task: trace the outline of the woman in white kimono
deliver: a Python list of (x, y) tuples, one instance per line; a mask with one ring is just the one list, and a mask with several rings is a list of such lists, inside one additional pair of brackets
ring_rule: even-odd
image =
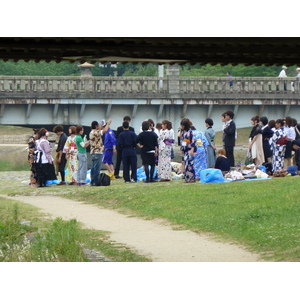
[(172, 178), (171, 157), (171, 153), (174, 142), (174, 132), (172, 128), (172, 124), (171, 122), (167, 120), (163, 120), (162, 123), (162, 128), (160, 132), (160, 134), (158, 138), (159, 152), (158, 161), (158, 177), (161, 178), (161, 181), (170, 181)]
[(249, 139), (248, 156), (251, 156), (255, 165), (258, 166), (262, 165), (265, 162), (263, 148), (262, 133), (261, 128), (259, 125), (259, 116), (256, 116), (251, 118), (251, 122), (253, 126), (253, 127), (250, 134)]

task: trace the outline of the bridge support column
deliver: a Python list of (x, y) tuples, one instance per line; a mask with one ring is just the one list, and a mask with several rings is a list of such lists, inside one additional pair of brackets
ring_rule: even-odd
[(70, 124), (69, 121), (69, 112), (68, 108), (65, 108), (64, 111), (64, 124)]
[(261, 117), (264, 109), (265, 105), (261, 105), (259, 108), (258, 116)]
[(2, 118), (4, 114), (5, 106), (6, 105), (2, 103), (1, 105), (0, 114), (0, 118)]
[(212, 113), (213, 109), (213, 104), (211, 104), (210, 106), (209, 104), (207, 116), (209, 118), (211, 118)]
[(111, 113), (112, 104), (108, 104), (106, 112), (106, 118), (110, 118), (109, 117)]
[(180, 69), (178, 64), (174, 64), (172, 65), (167, 65), (166, 74), (168, 78), (168, 92), (171, 94), (179, 94), (180, 88), (179, 81)]
[(32, 108), (32, 104), (28, 104), (27, 108), (26, 119), (29, 119), (31, 114)]
[(135, 117), (137, 112), (138, 104), (134, 104), (132, 114), (132, 118), (134, 118)]
[(235, 105), (234, 108), (234, 112), (233, 110), (234, 114), (234, 119), (236, 117), (238, 112), (239, 106), (240, 105)]
[(160, 104), (159, 110), (158, 113), (158, 119), (162, 119), (161, 118), (163, 112), (164, 104)]
[(290, 108), (290, 105), (287, 105), (285, 109), (285, 113), (284, 117), (288, 116)]
[(184, 118), (186, 114), (187, 109), (187, 105), (188, 106), (186, 102), (185, 102), (182, 108), (182, 111), (181, 118)]

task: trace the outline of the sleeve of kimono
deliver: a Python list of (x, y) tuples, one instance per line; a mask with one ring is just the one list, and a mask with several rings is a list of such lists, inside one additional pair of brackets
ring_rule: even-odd
[(68, 153), (68, 152), (70, 148), (70, 140), (69, 137), (65, 143), (63, 150), (63, 153)]
[(45, 154), (46, 157), (49, 163), (52, 163), (53, 160), (51, 154), (51, 148), (49, 142), (44, 141), (46, 142), (41, 142), (40, 145), (41, 148)]

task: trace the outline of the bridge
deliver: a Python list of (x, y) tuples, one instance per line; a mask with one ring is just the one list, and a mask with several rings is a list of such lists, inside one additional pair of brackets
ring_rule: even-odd
[[(176, 64), (167, 66), (166, 77), (94, 77), (87, 73), (77, 76), (62, 77), (44, 76), (0, 76), (0, 125), (16, 125), (32, 127), (38, 127), (42, 126), (51, 128), (58, 123), (66, 126), (79, 124), (89, 127), (93, 120), (113, 119), (112, 128), (114, 129), (122, 123), (123, 116), (128, 115), (132, 117), (132, 126), (139, 130), (141, 124), (146, 118), (150, 118), (157, 122), (167, 119), (173, 123), (173, 127), (178, 128), (181, 118), (188, 117), (193, 121), (197, 129), (205, 130), (204, 119), (210, 117), (215, 121), (215, 130), (219, 131), (222, 125), (220, 116), (225, 110), (232, 109), (235, 113), (235, 120), (239, 128), (251, 126), (250, 118), (255, 115), (265, 115), (272, 119), (282, 118), (287, 115), (300, 119), (300, 96), (299, 83), (296, 78), (244, 77), (179, 77), (179, 68)], [(229, 82), (233, 81), (232, 87)]]

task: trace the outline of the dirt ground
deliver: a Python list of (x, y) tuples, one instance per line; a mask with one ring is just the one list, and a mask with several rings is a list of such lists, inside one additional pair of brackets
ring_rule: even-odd
[(172, 226), (161, 220), (145, 220), (124, 215), (112, 210), (104, 209), (97, 206), (83, 203), (58, 197), (57, 196), (29, 196), (5, 197), (33, 205), (41, 209), (41, 211), (50, 214), (53, 218), (60, 217), (66, 220), (75, 218), (79, 221), (87, 228), (91, 228), (110, 232), (109, 236), (112, 241), (125, 245), (140, 254), (149, 258), (155, 262), (253, 262), (262, 261), (258, 255), (247, 251), (240, 246), (228, 243), (218, 242), (207, 236), (197, 234), (187, 230), (174, 230)]

